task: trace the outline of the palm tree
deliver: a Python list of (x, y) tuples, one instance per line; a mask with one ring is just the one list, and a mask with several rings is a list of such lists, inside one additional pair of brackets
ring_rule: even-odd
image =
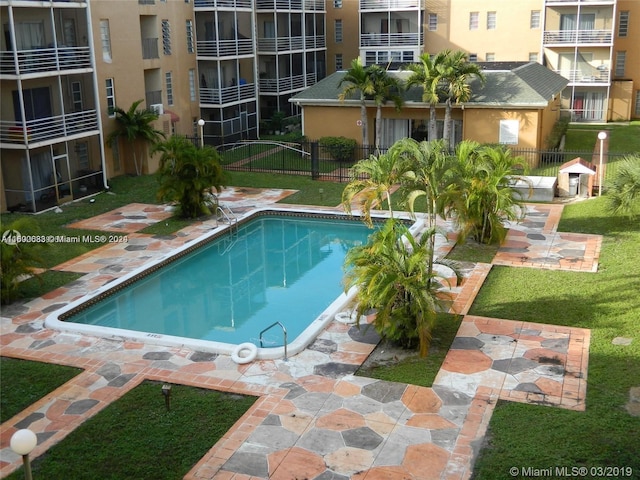
[(108, 145), (112, 145), (116, 141), (123, 138), (131, 144), (133, 151), (134, 164), (137, 176), (141, 174), (143, 169), (143, 152), (140, 156), (140, 165), (138, 161), (137, 145), (153, 144), (165, 138), (165, 134), (162, 132), (153, 128), (152, 123), (159, 117), (154, 111), (147, 109), (137, 109), (144, 100), (139, 100), (134, 102), (126, 111), (119, 107), (114, 107), (115, 118), (118, 128), (112, 132), (107, 138)]
[(369, 70), (363, 66), (361, 59), (358, 57), (351, 62), (351, 68), (346, 72), (339, 85), (341, 87), (343, 83), (347, 83), (343, 89), (339, 96), (339, 100), (343, 101), (348, 97), (359, 91), (360, 107), (361, 111), (362, 143), (365, 148), (369, 148), (369, 141), (367, 115), (366, 103), (367, 97), (375, 93), (371, 76)]
[(400, 156), (387, 153), (376, 156), (372, 155), (367, 159), (359, 160), (350, 170), (351, 182), (344, 188), (342, 196), (342, 203), (345, 210), (350, 214), (354, 197), (360, 195), (359, 202), (364, 222), (371, 227), (371, 209), (382, 204), (386, 201), (389, 209), (390, 216), (393, 217), (393, 212), (391, 200), (391, 190), (399, 181), (403, 171), (403, 160)]
[(386, 70), (377, 65), (370, 65), (367, 69), (373, 85), (373, 99), (376, 106), (375, 144), (376, 150), (379, 154), (382, 137), (382, 106), (389, 100), (393, 101), (397, 110), (400, 110), (403, 103), (403, 99), (399, 93), (401, 86), (400, 82), (394, 77), (390, 76)]
[(633, 220), (640, 209), (640, 154), (636, 154), (624, 157), (613, 180), (607, 188), (608, 208), (610, 212), (616, 215), (623, 214), (629, 214)]
[(220, 155), (215, 149), (209, 146), (198, 148), (186, 138), (174, 135), (164, 142), (156, 144), (152, 151), (161, 153), (160, 166), (157, 175), (160, 182), (160, 186), (157, 196), (162, 201), (174, 201), (179, 204), (181, 216), (188, 218), (194, 218), (204, 215), (212, 214), (216, 206), (216, 197), (209, 194), (213, 188), (219, 193), (223, 187), (227, 177), (220, 163)]
[[(433, 327), (437, 312), (445, 309), (441, 289), (432, 287), (436, 284), (436, 275), (427, 272), (427, 259), (432, 256), (427, 236), (416, 239), (404, 224), (394, 219), (389, 219), (384, 226), (372, 235), (368, 244), (355, 247), (348, 251), (345, 260), (345, 275), (344, 282), (346, 290), (354, 286), (358, 287), (357, 299), (358, 303), (357, 318), (370, 309), (377, 309), (373, 325), (381, 336), (390, 340), (399, 342), (406, 347), (412, 347), (418, 342), (421, 357), (427, 355)], [(455, 274), (459, 281), (459, 273), (453, 268)]]
[(526, 212), (523, 204), (522, 195), (513, 187), (514, 181), (519, 180), (530, 184), (529, 180), (523, 176), (526, 172), (526, 164), (521, 158), (512, 156), (511, 151), (499, 146), (482, 145), (472, 141), (463, 141), (456, 147), (455, 162), (452, 170), (453, 178), (442, 198), (443, 210), (454, 219), (459, 229), (458, 244), (470, 236), (478, 242), (488, 244), (503, 242), (507, 232), (506, 221), (522, 221)]
[(468, 83), (471, 77), (478, 77), (484, 84), (485, 78), (480, 68), (477, 64), (468, 62), (466, 53), (459, 51), (452, 51), (446, 50), (440, 53), (443, 56), (442, 61), (437, 64), (438, 75), (441, 86), (445, 94), (445, 113), (443, 137), (447, 145), (451, 145), (451, 132), (452, 120), (451, 116), (452, 108), (452, 101), (457, 104), (469, 101), (471, 94), (471, 89)]
[(440, 53), (432, 57), (429, 53), (424, 53), (419, 57), (420, 63), (410, 64), (405, 68), (412, 72), (406, 82), (406, 87), (419, 86), (423, 88), (422, 101), (429, 104), (429, 114), (428, 141), (435, 140), (437, 136), (436, 110), (435, 106), (439, 103), (440, 95), (440, 89), (439, 66), (444, 60), (444, 55)]

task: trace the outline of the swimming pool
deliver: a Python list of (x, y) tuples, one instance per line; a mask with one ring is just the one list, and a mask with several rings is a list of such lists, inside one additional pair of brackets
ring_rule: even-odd
[[(298, 213), (270, 210), (258, 210), (240, 223), (235, 231), (213, 232), (196, 245), (181, 248), (172, 256), (156, 264), (136, 271), (109, 285), (87, 298), (80, 299), (59, 312), (50, 315), (44, 323), (48, 328), (111, 338), (133, 339), (153, 344), (188, 347), (198, 350), (231, 354), (238, 343), (249, 342), (259, 345), (260, 332), (278, 320), (287, 328), (289, 354), (295, 354), (311, 342), (348, 300), (342, 286), (344, 256), (351, 246), (365, 242), (372, 231), (357, 220), (341, 215), (322, 213)], [(274, 328), (265, 333), (257, 358), (276, 358), (283, 355), (283, 337), (281, 328)]]

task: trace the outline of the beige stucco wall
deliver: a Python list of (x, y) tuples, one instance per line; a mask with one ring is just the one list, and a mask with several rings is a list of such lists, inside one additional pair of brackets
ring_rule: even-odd
[[(629, 116), (624, 119), (635, 118), (640, 118), (640, 112), (635, 112), (635, 106), (638, 105), (640, 93), (640, 48), (637, 47), (640, 45), (640, 1), (636, 0), (618, 0), (617, 11), (629, 11), (629, 26), (628, 35), (625, 37), (614, 36), (614, 62), (616, 51), (626, 51), (626, 66), (624, 80), (628, 80), (624, 86), (620, 84), (614, 83), (611, 90), (611, 115), (609, 119), (614, 121), (619, 120), (617, 113), (626, 110), (622, 106), (629, 102)], [(616, 96), (619, 91), (621, 96), (620, 102)]]
[[(313, 140), (317, 140), (322, 137), (327, 136), (342, 136), (355, 139), (362, 144), (362, 128), (358, 123), (361, 117), (360, 109), (357, 105), (353, 107), (349, 106), (338, 107), (334, 106), (304, 106), (302, 110), (303, 113), (304, 135)], [(374, 129), (373, 129), (375, 113), (371, 108), (368, 112), (368, 120), (369, 140), (373, 141)]]
[(613, 81), (611, 86), (610, 95), (608, 118), (609, 121), (622, 121), (629, 120), (633, 115), (634, 84), (632, 80), (621, 80), (619, 81)]
[[(115, 127), (115, 120), (109, 117), (106, 103), (105, 82), (108, 77), (114, 79), (116, 105), (126, 110), (136, 101), (145, 98), (145, 75), (152, 80), (150, 90), (162, 90), (163, 108), (179, 115), (180, 121), (174, 124), (175, 133), (193, 135), (193, 120), (200, 117), (198, 100), (191, 101), (188, 70), (196, 70), (196, 90), (199, 84), (196, 67), (196, 55), (187, 53), (186, 28), (186, 19), (194, 19), (193, 4), (180, 1), (157, 2), (153, 5), (141, 5), (129, 0), (93, 0), (91, 4), (93, 39), (95, 45), (98, 86), (105, 140)], [(130, 145), (121, 141), (120, 152), (120, 168), (116, 168), (111, 148), (105, 147), (107, 177), (135, 173)], [(155, 17), (155, 32), (144, 36), (158, 37), (159, 59), (142, 59), (142, 49), (141, 16)], [(109, 19), (112, 58), (110, 62), (103, 59), (100, 36), (100, 19)], [(169, 20), (171, 29), (171, 56), (163, 53), (161, 23), (163, 19)], [(155, 129), (171, 134), (170, 116), (166, 113), (155, 122)], [(172, 72), (173, 105), (167, 103), (165, 77), (166, 72)], [(149, 173), (157, 170), (158, 158), (148, 158), (144, 171)], [(144, 101), (139, 108), (148, 107)]]
[(505, 111), (482, 108), (475, 109), (471, 108), (465, 108), (464, 112), (463, 129), (463, 138), (476, 141), (482, 143), (499, 143), (499, 128), (501, 120), (518, 120), (520, 125), (517, 145), (512, 145), (513, 148), (534, 148), (538, 147), (540, 113), (536, 110), (517, 110)]
[[(358, 11), (359, 5), (359, 0), (342, 0), (342, 8), (335, 8), (333, 0), (326, 0), (326, 31), (327, 61), (327, 76), (335, 72), (335, 55), (339, 53), (343, 54), (343, 68), (348, 69), (352, 60), (358, 57), (359, 53), (359, 15)], [(335, 19), (342, 19), (343, 25), (343, 40), (340, 44), (335, 42)]]

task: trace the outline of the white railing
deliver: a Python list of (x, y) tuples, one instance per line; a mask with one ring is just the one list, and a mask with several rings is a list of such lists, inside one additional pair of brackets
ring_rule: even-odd
[(308, 49), (326, 48), (326, 37), (323, 35), (318, 35), (314, 36), (305, 36), (305, 47)]
[(259, 87), (260, 93), (281, 93), (295, 90), (299, 90), (316, 83), (316, 75), (311, 73), (304, 75), (299, 75), (286, 77), (282, 77), (278, 79), (272, 78), (264, 78), (259, 80)]
[(5, 143), (10, 143), (25, 144), (57, 139), (72, 135), (93, 131), (98, 129), (97, 113), (95, 110), (86, 110), (88, 111), (77, 112), (56, 116), (31, 120), (23, 123), (12, 121), (0, 121), (0, 142)]
[(544, 44), (611, 44), (612, 40), (612, 30), (556, 30), (554, 31), (545, 31), (543, 37)]
[(425, 9), (425, 4), (424, 0), (360, 0), (360, 10), (387, 10), (410, 9)]
[(294, 37), (261, 38), (258, 39), (258, 52), (279, 52), (293, 50), (302, 50), (304, 46), (304, 37), (300, 36)]
[(16, 66), (16, 59), (13, 51), (3, 51), (0, 55), (0, 73), (5, 74), (24, 74), (57, 71), (91, 67), (90, 51), (89, 47), (65, 47), (47, 48), (17, 51), (17, 69)]
[(221, 88), (200, 88), (200, 103), (203, 104), (220, 105), (239, 101), (252, 99), (256, 96), (254, 83), (244, 84)]
[(423, 42), (420, 33), (390, 33), (386, 34), (378, 33), (368, 33), (364, 34), (361, 34), (360, 47), (381, 46), (389, 47), (393, 46), (421, 46)]
[(570, 83), (582, 83), (580, 84), (589, 83), (587, 84), (596, 83), (609, 83), (609, 77), (610, 71), (607, 69), (601, 69), (593, 68), (594, 72), (586, 72), (582, 70), (553, 70), (557, 73), (570, 81)]
[(233, 40), (205, 41), (197, 41), (197, 55), (199, 56), (222, 57), (244, 55), (249, 55), (253, 53), (253, 41), (250, 39), (237, 39)]
[(236, 9), (240, 8), (251, 9), (252, 7), (252, 0), (194, 0), (194, 8), (229, 8)]
[(565, 4), (569, 3), (574, 4), (589, 4), (591, 5), (596, 4), (607, 5), (611, 5), (615, 4), (617, 0), (546, 0), (546, 5), (561, 4)]

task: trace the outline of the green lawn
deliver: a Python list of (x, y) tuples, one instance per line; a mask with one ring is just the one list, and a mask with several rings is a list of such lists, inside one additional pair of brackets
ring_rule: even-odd
[[(74, 430), (63, 440), (49, 449), (46, 453), (32, 462), (33, 477), (37, 479), (112, 480), (134, 479), (165, 480), (181, 479), (255, 402), (257, 398), (179, 385), (172, 385), (170, 411), (166, 410), (164, 397), (161, 393), (161, 383), (145, 381)], [(25, 477), (21, 467), (6, 479), (19, 480)]]
[[(587, 328), (591, 329), (586, 412), (574, 412), (556, 408), (505, 402), (499, 402), (490, 423), (488, 440), (481, 452), (475, 470), (475, 479), (512, 479), (508, 471), (511, 466), (546, 468), (552, 466), (632, 466), (636, 478), (640, 478), (640, 418), (631, 417), (624, 409), (631, 387), (640, 385), (640, 342), (638, 322), (640, 315), (640, 264), (637, 259), (640, 242), (640, 225), (624, 217), (612, 217), (604, 210), (604, 198), (566, 206), (559, 230), (564, 231), (601, 234), (604, 238), (598, 273), (563, 272), (522, 268), (494, 267), (475, 301), (470, 314)], [(629, 347), (612, 345), (612, 339), (621, 336), (635, 339)]]
[(71, 367), (43, 363), (5, 357), (0, 357), (0, 423), (3, 423), (30, 405), (65, 383), (72, 378), (80, 373), (82, 369)]

